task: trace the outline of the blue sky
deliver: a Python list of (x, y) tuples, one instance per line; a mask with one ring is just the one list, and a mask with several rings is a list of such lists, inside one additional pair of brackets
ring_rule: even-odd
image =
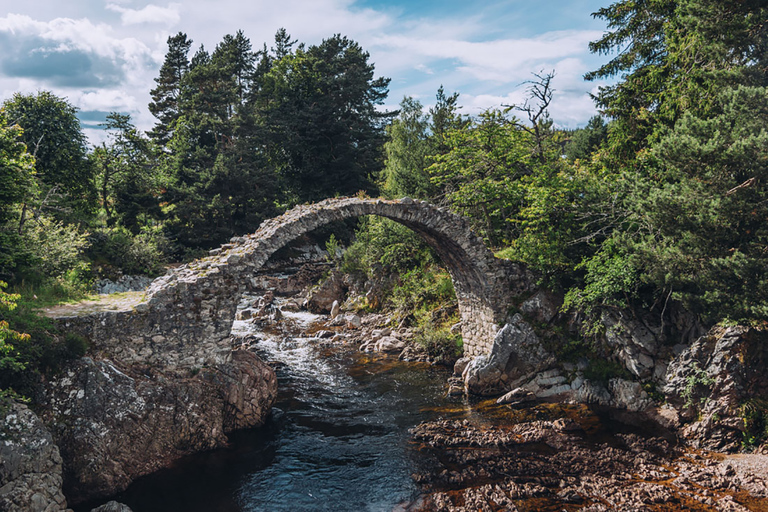
[(139, 128), (148, 129), (155, 123), (147, 108), (149, 93), (165, 54), (167, 36), (183, 31), (198, 45), (213, 49), (225, 34), (242, 29), (255, 48), (271, 43), (275, 30), (284, 26), (293, 37), (312, 45), (337, 32), (349, 36), (369, 52), (378, 74), (392, 79), (387, 107), (395, 108), (404, 95), (414, 96), (429, 108), (441, 83), (448, 92), (459, 92), (464, 114), (475, 114), (487, 108), (523, 102), (526, 81), (536, 72), (556, 71), (553, 84), (556, 91), (550, 114), (561, 127), (583, 126), (596, 111), (588, 94), (601, 84), (582, 81), (583, 74), (604, 62), (608, 57), (589, 54), (587, 44), (605, 32), (604, 22), (591, 18), (591, 13), (611, 2), (595, 0), (508, 0), (504, 1), (308, 0), (239, 0), (154, 2), (143, 0), (0, 0), (0, 99), (8, 98), (15, 92), (49, 90), (66, 98), (81, 110), (81, 118), (92, 143), (102, 138), (96, 124), (111, 110), (131, 114)]

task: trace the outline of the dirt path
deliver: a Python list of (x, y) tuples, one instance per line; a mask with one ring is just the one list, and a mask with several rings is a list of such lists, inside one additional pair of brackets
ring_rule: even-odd
[(144, 299), (144, 292), (139, 291), (137, 292), (131, 292), (117, 293), (109, 295), (98, 295), (96, 299), (90, 299), (75, 303), (61, 304), (41, 309), (40, 313), (45, 316), (51, 318), (62, 318), (82, 316), (94, 313), (109, 311), (130, 311)]

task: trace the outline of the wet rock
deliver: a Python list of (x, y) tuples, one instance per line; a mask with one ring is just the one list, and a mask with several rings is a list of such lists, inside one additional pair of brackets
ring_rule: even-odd
[(301, 310), (300, 306), (297, 302), (293, 300), (289, 300), (284, 303), (284, 304), (280, 306), (280, 311), (285, 312), (297, 312)]
[(637, 382), (633, 382), (621, 379), (610, 379), (608, 389), (611, 394), (611, 405), (615, 407), (637, 412), (647, 409), (654, 404), (647, 394), (642, 388), (641, 384)]
[(253, 316), (254, 311), (250, 309), (242, 309), (244, 310), (239, 310), (236, 315), (236, 320), (243, 321), (251, 319)]
[[(398, 357), (399, 359), (404, 361), (421, 362), (434, 363), (425, 347), (419, 344), (410, 343), (412, 344), (406, 344)], [(462, 385), (460, 394), (463, 394), (463, 385)]]
[(330, 316), (332, 319), (337, 317), (338, 316), (340, 312), (340, 308), (338, 300), (334, 300), (333, 304), (332, 304), (330, 312)]
[(382, 338), (375, 343), (374, 350), (378, 352), (391, 353), (400, 353), (405, 346), (405, 342), (396, 338), (389, 336), (387, 336)]
[(718, 462), (681, 449), (660, 438), (647, 438), (634, 434), (616, 434), (611, 444), (594, 444), (583, 439), (584, 431), (580, 421), (592, 422), (581, 415), (577, 421), (568, 416), (559, 419), (493, 426), (477, 425), (468, 421), (439, 420), (422, 424), (412, 430), (414, 441), (442, 454), (432, 467), (422, 469), (413, 477), (426, 495), (415, 511), (543, 510), (640, 511), (665, 510), (747, 510), (745, 503), (751, 504), (750, 509), (760, 509), (768, 504), (765, 471), (768, 458)]
[(74, 503), (111, 495), (123, 490), (136, 478), (157, 470), (185, 455), (226, 445), (225, 433), (233, 430), (261, 425), (266, 419), (276, 395), (276, 375), (251, 352), (235, 351), (227, 360), (203, 369), (189, 369), (186, 375), (143, 368), (120, 367), (115, 363), (84, 358), (67, 364), (60, 375), (45, 386), (47, 401), (43, 415), (65, 460), (64, 489)]
[(462, 357), (457, 360), (454, 365), (454, 369), (453, 374), (456, 377), (460, 377), (464, 371), (471, 361), (471, 358), (466, 357)]
[(133, 512), (131, 508), (124, 504), (115, 501), (111, 501), (107, 503), (91, 510), (91, 512)]
[(54, 443), (52, 436), (38, 416), (24, 405), (13, 402), (0, 403), (4, 410), (0, 411), (0, 510), (7, 512), (52, 512), (65, 510), (68, 506), (62, 490), (62, 459), (58, 448)]
[(359, 329), (362, 325), (362, 321), (359, 315), (351, 313), (344, 314), (344, 319), (347, 328), (352, 329)]
[(575, 392), (574, 401), (587, 404), (597, 404), (605, 406), (609, 405), (612, 399), (611, 394), (605, 386), (597, 382), (585, 380)]
[(535, 401), (537, 398), (535, 394), (524, 388), (517, 388), (498, 398), (496, 404), (506, 404), (515, 405), (523, 403)]

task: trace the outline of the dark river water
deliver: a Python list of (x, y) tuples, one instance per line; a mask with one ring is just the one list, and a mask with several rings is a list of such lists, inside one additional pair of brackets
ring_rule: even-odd
[[(233, 433), (229, 448), (185, 458), (173, 467), (137, 480), (127, 491), (114, 498), (128, 505), (136, 512), (204, 512), (328, 510), (343, 511), (393, 511), (417, 500), (419, 491), (410, 476), (423, 464), (429, 464), (428, 456), (410, 443), (408, 430), (422, 421), (465, 411), (461, 398), (450, 401), (445, 395), (448, 370), (421, 363), (404, 363), (390, 357), (358, 353), (353, 347), (324, 345), (319, 339), (274, 337), (265, 336), (256, 349), (276, 369), (279, 380), (279, 393), (272, 417), (263, 428)], [(304, 324), (312, 320), (310, 314), (297, 313), (294, 320)]]

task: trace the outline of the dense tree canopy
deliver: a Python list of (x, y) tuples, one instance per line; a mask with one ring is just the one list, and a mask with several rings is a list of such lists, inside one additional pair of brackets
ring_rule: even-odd
[(77, 117), (77, 109), (65, 100), (45, 91), (28, 95), (16, 94), (3, 104), (8, 123), (20, 125), (23, 130), (22, 140), (35, 159), (36, 177), (40, 185), (45, 208), (59, 218), (85, 220), (92, 212), (96, 204), (96, 192), (93, 170), (87, 157), (87, 149), (86, 140)]

